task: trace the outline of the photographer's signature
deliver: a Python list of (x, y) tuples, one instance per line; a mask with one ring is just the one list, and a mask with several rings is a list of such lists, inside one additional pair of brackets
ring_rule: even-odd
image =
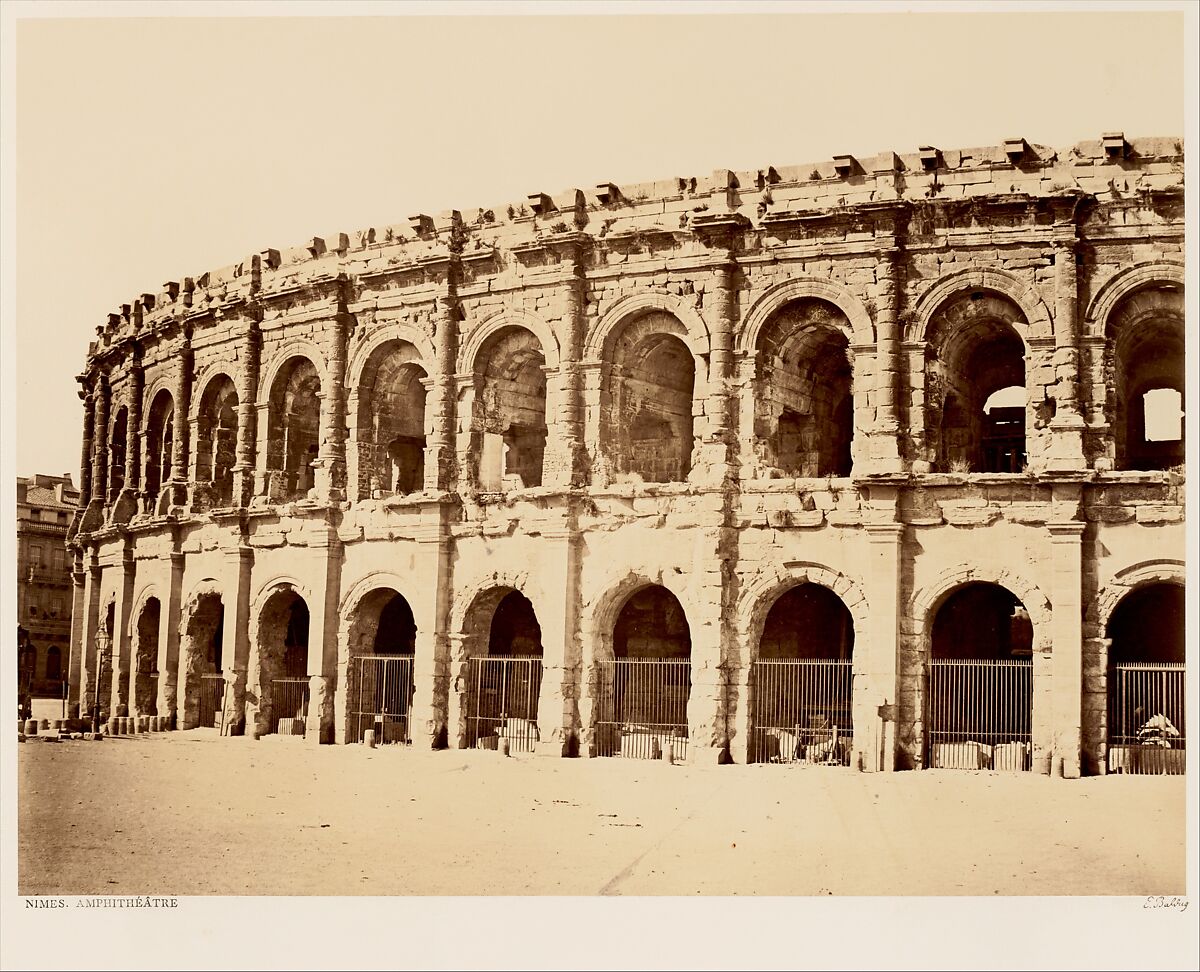
[(1143, 910), (1173, 909), (1182, 914), (1187, 910), (1189, 902), (1186, 898), (1182, 897), (1170, 896), (1152, 895), (1147, 897), (1143, 906)]

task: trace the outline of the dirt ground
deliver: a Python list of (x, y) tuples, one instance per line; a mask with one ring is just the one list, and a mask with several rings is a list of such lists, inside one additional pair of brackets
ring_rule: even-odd
[(1185, 782), (1183, 777), (1111, 777), (1066, 781), (1031, 775), (937, 771), (875, 775), (846, 770), (779, 766), (684, 766), (621, 759), (561, 760), (466, 751), (416, 752), (394, 747), (316, 747), (295, 739), (218, 739), (213, 729), (91, 742), (27, 743), (18, 747), (20, 894), (333, 895), (1124, 895), (1185, 893)]

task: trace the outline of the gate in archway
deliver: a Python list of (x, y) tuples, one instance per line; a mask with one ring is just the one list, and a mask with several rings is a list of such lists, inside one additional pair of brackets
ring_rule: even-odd
[(691, 660), (637, 658), (622, 658), (598, 662), (596, 742), (597, 755), (647, 759), (659, 758), (666, 747), (670, 745), (675, 759), (686, 760), (688, 747), (687, 707), (690, 690)]
[(927, 719), (925, 765), (932, 768), (983, 769), (1026, 771), (1031, 770), (1033, 669), (1032, 659), (954, 659), (931, 659), (928, 672)]
[(532, 752), (538, 740), (537, 711), (542, 675), (542, 659), (538, 656), (477, 656), (469, 659), (468, 680), (468, 725), (467, 744), (469, 748), (496, 749), (502, 739), (507, 739), (511, 751)]
[(1108, 698), (1108, 771), (1147, 775), (1157, 774), (1180, 775), (1185, 774), (1186, 756), (1186, 737), (1184, 705), (1185, 667), (1182, 663), (1121, 663), (1112, 666), (1109, 673)]
[(356, 656), (352, 662), (350, 688), (349, 713), (354, 730), (354, 741), (361, 743), (367, 730), (374, 730), (376, 742), (406, 744), (411, 741), (409, 716), (414, 689), (412, 656), (378, 655)]
[(756, 660), (752, 669), (753, 686), (752, 761), (768, 763), (799, 763), (849, 766), (853, 743), (852, 702), (853, 673), (851, 661), (817, 659), (789, 660)]

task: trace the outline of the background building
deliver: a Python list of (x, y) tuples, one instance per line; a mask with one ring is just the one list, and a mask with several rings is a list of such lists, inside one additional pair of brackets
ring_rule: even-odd
[[(668, 747), (690, 759), (835, 762), (871, 770), (930, 766), (1094, 773), (1144, 767), (1143, 736), (1161, 719), (1161, 750), (1183, 752), (1183, 206), (1181, 142), (1111, 134), (1058, 151), (1014, 137), (994, 146), (881, 155), (582, 189), (306, 241), (140, 295), (101, 326), (79, 379), (84, 406), (81, 502), (75, 519), (73, 699), (110, 709), (167, 715), (183, 728), (205, 725), (357, 743), (366, 731), (424, 746), (518, 746), (561, 754), (655, 756)], [(102, 629), (112, 635), (111, 662), (94, 651)]]
[(40, 474), (29, 478), (17, 478), (17, 600), (18, 622), (33, 649), (30, 687), (33, 697), (60, 697), (67, 672), (70, 644), (72, 596), (71, 561), (67, 554), (66, 539), (71, 517), (79, 501), (79, 491), (73, 486), (71, 475), (54, 476)]

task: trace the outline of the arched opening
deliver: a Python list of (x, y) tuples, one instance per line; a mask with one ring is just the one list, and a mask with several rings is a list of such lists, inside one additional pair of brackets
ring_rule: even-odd
[(750, 760), (757, 762), (795, 762), (830, 765), (849, 765), (853, 739), (852, 705), (854, 628), (852, 616), (840, 597), (822, 585), (807, 583), (790, 588), (775, 601), (767, 616), (760, 639), (758, 657), (752, 668), (753, 700)]
[(51, 644), (47, 650), (45, 661), (45, 679), (52, 682), (61, 681), (62, 677), (61, 658), (61, 652), (57, 645)]
[(181, 646), (184, 662), (183, 707), (180, 729), (222, 728), (225, 706), (225, 682), (223, 674), (223, 642), (224, 608), (221, 596), (214, 592), (204, 592), (197, 596), (190, 604), (185, 616)]
[(394, 340), (384, 344), (372, 353), (363, 371), (358, 395), (357, 434), (359, 495), (364, 497), (421, 492), (424, 485), (426, 374), (417, 349), (408, 342)]
[(507, 744), (512, 751), (533, 751), (538, 740), (537, 716), (542, 670), (541, 630), (532, 603), (519, 591), (509, 588), (496, 588), (477, 598), (467, 622), (468, 641), (467, 746), (492, 749)]
[(690, 629), (682, 606), (673, 593), (660, 585), (650, 585), (629, 596), (617, 617), (613, 631), (613, 659), (599, 664), (597, 691), (600, 717), (596, 724), (597, 755), (633, 758), (658, 758), (668, 746), (678, 758), (686, 758), (688, 737), (687, 708), (690, 690)]
[(233, 467), (236, 461), (236, 449), (238, 414), (238, 396), (232, 380), (227, 375), (219, 375), (208, 383), (201, 401), (196, 430), (196, 483), (206, 485), (209, 502), (217, 506), (227, 506), (232, 501)]
[(765, 464), (790, 477), (850, 476), (854, 413), (853, 396), (853, 371), (849, 351), (849, 322), (835, 306), (820, 299), (804, 299), (792, 302), (772, 315), (760, 334), (757, 346), (761, 371), (755, 386), (755, 436)]
[(938, 470), (945, 472), (1023, 472), (1027, 459), (1024, 343), (1015, 325), (1025, 323), (1020, 310), (1009, 299), (986, 292), (976, 292), (957, 298), (939, 310), (931, 320), (926, 356), (927, 403), (926, 430)]
[(172, 475), (173, 427), (174, 402), (169, 392), (163, 388), (154, 397), (149, 412), (146, 431), (145, 462), (145, 472), (143, 483), (144, 511), (152, 513), (156, 506), (157, 498), (163, 484), (169, 481)]
[(611, 346), (611, 356), (605, 365), (607, 376), (602, 396), (601, 449), (616, 476), (650, 482), (684, 482), (689, 475), (693, 445), (693, 405), (695, 365), (691, 351), (682, 339), (687, 331), (679, 320), (667, 312), (650, 312), (627, 323)]
[(478, 356), (475, 414), (477, 484), (481, 490), (490, 491), (536, 487), (542, 484), (544, 454), (547, 434), (545, 357), (537, 337), (525, 328), (514, 326), (501, 329), (487, 341)]
[(1111, 422), (1116, 445), (1116, 468), (1124, 470), (1163, 470), (1182, 465), (1185, 459), (1183, 397), (1185, 374), (1185, 358), (1182, 291), (1164, 288), (1147, 288), (1124, 299), (1114, 312), (1108, 326), (1112, 363), (1109, 372)]
[(1109, 642), (1108, 697), (1108, 772), (1184, 774), (1186, 761), (1185, 690), (1185, 591), (1182, 583), (1154, 582), (1137, 588), (1124, 596), (1113, 612), (1106, 631)]
[(314, 463), (318, 456), (320, 437), (320, 415), (321, 383), (315, 365), (306, 357), (295, 357), (288, 361), (277, 374), (270, 394), (267, 444), (268, 494), (273, 500), (283, 502), (305, 498), (315, 485)]
[(147, 598), (137, 619), (134, 670), (134, 705), (138, 714), (157, 715), (158, 677), (157, 667), (159, 634), (161, 618), (161, 607), (158, 597)]
[(127, 455), (127, 439), (128, 409), (123, 406), (116, 411), (113, 421), (109, 444), (109, 503), (115, 502), (125, 483), (125, 467)]
[(1031, 767), (1033, 677), (1032, 660), (1033, 630), (1029, 615), (1021, 601), (1005, 588), (995, 583), (971, 582), (957, 588), (943, 599), (933, 618), (927, 692), (926, 764), (932, 768), (985, 769), (1028, 771)]
[(379, 588), (362, 597), (351, 623), (350, 638), (353, 653), (350, 660), (348, 713), (350, 740), (362, 743), (367, 730), (373, 730), (379, 743), (407, 743), (411, 741), (409, 714), (414, 690), (413, 667), (417, 629), (411, 607), (403, 596), (391, 588)]
[(310, 615), (307, 604), (302, 596), (290, 587), (282, 587), (269, 597), (260, 612), (256, 645), (258, 705), (255, 719), (259, 735), (277, 733), (282, 735), (305, 736), (309, 699), (308, 656)]

